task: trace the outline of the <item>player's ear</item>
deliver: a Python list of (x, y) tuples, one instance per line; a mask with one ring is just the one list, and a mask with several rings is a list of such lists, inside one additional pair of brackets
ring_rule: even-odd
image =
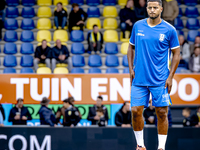
[(162, 5), (161, 7), (160, 5), (161, 9), (161, 13), (162, 13), (163, 9)]

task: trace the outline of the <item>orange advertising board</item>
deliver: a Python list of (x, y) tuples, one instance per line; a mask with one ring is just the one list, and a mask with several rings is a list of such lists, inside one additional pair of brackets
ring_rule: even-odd
[[(72, 95), (75, 99), (77, 104), (96, 104), (96, 97), (99, 95), (103, 95), (103, 104), (122, 103), (130, 100), (130, 80), (128, 74), (85, 74), (77, 75), (79, 74), (58, 75), (52, 74), (48, 75), (26, 74), (17, 74), (13, 75), (7, 74), (2, 74), (0, 77), (0, 103), (11, 103), (15, 104), (17, 98), (23, 98), (25, 104), (39, 104), (43, 97), (47, 97), (51, 100), (50, 104), (61, 104), (63, 100)], [(183, 75), (179, 74), (174, 77), (173, 81), (173, 85), (172, 89), (171, 94), (172, 101), (174, 105), (200, 105), (200, 76), (191, 74)]]

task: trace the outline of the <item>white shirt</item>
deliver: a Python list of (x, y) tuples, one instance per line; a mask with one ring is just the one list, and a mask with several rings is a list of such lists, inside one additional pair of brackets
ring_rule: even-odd
[(193, 71), (198, 72), (200, 71), (199, 57), (200, 56), (195, 57), (197, 56), (194, 57), (194, 62)]

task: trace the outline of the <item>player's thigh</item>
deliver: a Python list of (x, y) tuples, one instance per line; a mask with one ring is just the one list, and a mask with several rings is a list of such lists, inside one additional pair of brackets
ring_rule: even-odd
[(138, 106), (148, 106), (149, 98), (150, 93), (147, 87), (145, 86), (136, 86), (132, 85), (131, 90), (131, 107)]
[(152, 105), (156, 107), (163, 107), (171, 105), (171, 99), (169, 94), (168, 93), (168, 88), (165, 88), (165, 86), (158, 86), (154, 87), (149, 87), (149, 89), (152, 95)]

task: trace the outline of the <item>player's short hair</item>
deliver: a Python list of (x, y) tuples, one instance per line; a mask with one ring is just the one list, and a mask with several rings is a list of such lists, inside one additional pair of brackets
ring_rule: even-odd
[(189, 107), (187, 107), (182, 110), (185, 111), (186, 111), (190, 113), (191, 111)]
[(93, 30), (95, 27), (98, 27), (95, 23), (93, 26)]
[(73, 3), (72, 5), (72, 9), (73, 8), (77, 6), (79, 7), (80, 6), (76, 3)]
[(162, 5), (162, 0), (147, 0), (147, 5), (149, 1), (150, 2), (158, 2), (161, 7)]
[(103, 97), (101, 96), (96, 97), (100, 99), (103, 101)]

